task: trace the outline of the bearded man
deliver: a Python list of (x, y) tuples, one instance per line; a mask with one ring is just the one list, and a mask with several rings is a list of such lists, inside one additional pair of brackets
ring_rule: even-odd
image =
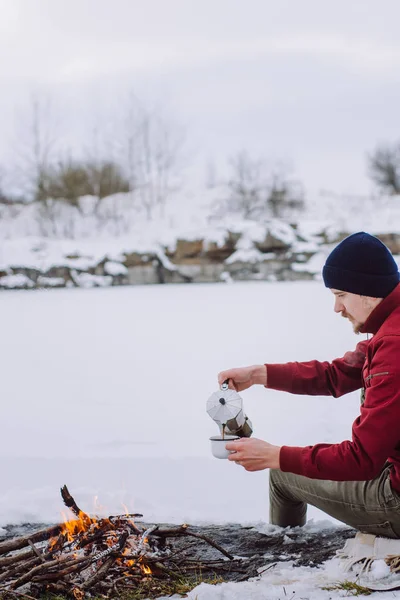
[(362, 532), (392, 538), (400, 538), (400, 279), (397, 265), (390, 251), (379, 239), (364, 232), (358, 232), (344, 239), (330, 254), (323, 269), (323, 280), (334, 296), (334, 311), (349, 319), (356, 333), (372, 334), (372, 338), (361, 341), (354, 350), (329, 363), (316, 361), (257, 365), (223, 371), (218, 376), (219, 383), (229, 380), (230, 388), (242, 391), (255, 384), (295, 394), (340, 396), (361, 388), (362, 396), (360, 414), (353, 423), (352, 440), (334, 444), (323, 443), (305, 447), (275, 446), (256, 438), (244, 438), (227, 444), (226, 449), (235, 451), (228, 458), (250, 472), (270, 468), (270, 522), (283, 527), (305, 525), (308, 504), (315, 506), (333, 517)]

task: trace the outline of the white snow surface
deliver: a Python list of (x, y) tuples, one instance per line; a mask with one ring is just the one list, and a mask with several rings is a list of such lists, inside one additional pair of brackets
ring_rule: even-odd
[[(267, 535), (275, 535), (278, 528), (268, 525), (268, 471), (249, 473), (232, 463), (211, 457), (209, 437), (217, 433), (217, 428), (206, 412), (206, 400), (217, 388), (217, 372), (230, 367), (266, 362), (335, 358), (354, 348), (358, 340), (348, 323), (333, 312), (333, 296), (320, 282), (288, 283), (247, 282), (231, 284), (117, 287), (92, 290), (7, 291), (2, 294), (1, 392), (3, 397), (0, 444), (0, 525), (27, 521), (58, 522), (63, 508), (58, 488), (66, 483), (82, 509), (99, 514), (113, 514), (126, 510), (143, 513), (147, 521), (183, 523), (250, 523)], [(337, 399), (326, 397), (301, 397), (255, 387), (242, 394), (245, 410), (253, 422), (255, 436), (276, 444), (300, 445), (341, 441), (351, 436), (351, 425), (360, 408), (357, 392)], [(264, 573), (258, 581), (212, 586), (202, 584), (188, 596), (193, 600), (297, 597), (315, 599), (340, 598), (341, 591), (324, 591), (320, 587), (350, 576), (341, 574), (336, 558), (319, 568), (295, 568), (284, 553), (280, 564)], [(314, 531), (339, 524), (313, 507), (309, 509), (307, 528)]]

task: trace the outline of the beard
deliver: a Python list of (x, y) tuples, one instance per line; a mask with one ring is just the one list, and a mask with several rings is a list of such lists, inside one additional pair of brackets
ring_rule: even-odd
[(355, 320), (351, 315), (344, 310), (343, 310), (341, 314), (342, 317), (348, 319), (352, 324), (354, 333), (358, 335), (359, 334), (363, 324), (356, 321)]

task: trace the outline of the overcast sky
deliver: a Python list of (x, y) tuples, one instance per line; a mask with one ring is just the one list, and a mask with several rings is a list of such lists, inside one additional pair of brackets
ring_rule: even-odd
[(21, 123), (32, 92), (47, 93), (52, 99), (52, 107), (57, 114), (60, 134), (70, 143), (79, 143), (88, 135), (88, 124), (100, 119), (106, 129), (122, 111), (126, 94), (132, 90), (145, 104), (162, 106), (171, 119), (184, 126), (190, 143), (190, 159), (201, 166), (211, 159), (219, 162), (244, 147), (255, 156), (291, 160), (297, 175), (309, 190), (328, 189), (340, 192), (367, 192), (371, 187), (366, 174), (366, 154), (379, 143), (400, 140), (400, 0), (0, 0), (0, 160), (11, 161), (17, 137), (22, 140)]

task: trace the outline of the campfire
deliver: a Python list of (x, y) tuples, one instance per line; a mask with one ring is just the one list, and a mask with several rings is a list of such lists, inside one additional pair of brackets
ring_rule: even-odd
[[(162, 589), (161, 583), (179, 581), (204, 573), (214, 575), (241, 563), (212, 539), (193, 531), (185, 524), (177, 527), (145, 526), (134, 520), (144, 515), (130, 513), (104, 518), (91, 516), (80, 509), (65, 485), (60, 491), (64, 502), (76, 518), (26, 536), (0, 542), (0, 596), (36, 598), (44, 594), (60, 594), (78, 600), (82, 600), (86, 597), (101, 596), (106, 598), (117, 597), (139, 589), (145, 583), (148, 590), (155, 592)], [(202, 560), (194, 557), (185, 544), (175, 549), (172, 540), (178, 538), (196, 538), (218, 550), (223, 555), (220, 560)]]

